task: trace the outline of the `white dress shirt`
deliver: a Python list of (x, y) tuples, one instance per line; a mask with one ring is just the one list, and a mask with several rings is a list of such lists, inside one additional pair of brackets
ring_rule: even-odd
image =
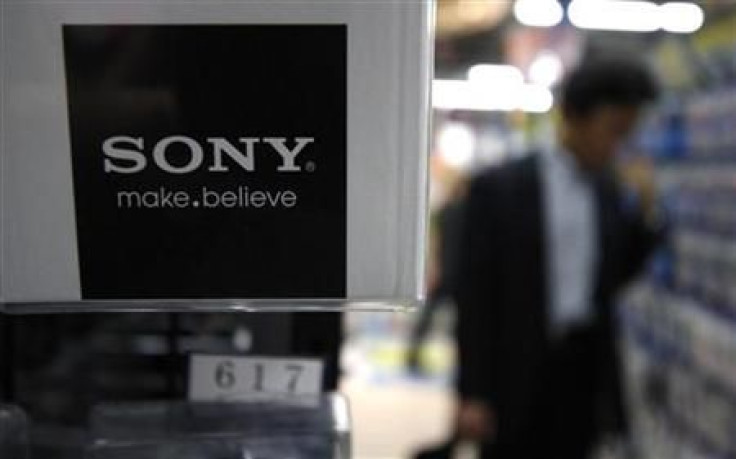
[(560, 147), (555, 147), (544, 152), (541, 159), (545, 224), (545, 232), (548, 264), (547, 271), (549, 299), (549, 328), (552, 336), (559, 336), (572, 327), (589, 323), (594, 317), (594, 288), (598, 251), (596, 208), (596, 202), (591, 179), (578, 165), (571, 154)]

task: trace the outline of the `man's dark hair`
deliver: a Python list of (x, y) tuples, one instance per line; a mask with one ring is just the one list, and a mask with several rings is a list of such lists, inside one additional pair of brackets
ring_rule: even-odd
[(635, 60), (617, 57), (593, 58), (585, 61), (567, 75), (561, 87), (561, 106), (565, 116), (586, 116), (602, 106), (608, 105), (639, 106), (655, 100), (659, 93), (658, 84), (645, 65)]

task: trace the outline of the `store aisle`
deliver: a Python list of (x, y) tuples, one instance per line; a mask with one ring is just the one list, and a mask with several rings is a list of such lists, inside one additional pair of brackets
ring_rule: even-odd
[(453, 403), (449, 384), (453, 361), (453, 349), (445, 327), (440, 326), (427, 341), (424, 350), (424, 357), (429, 373), (420, 376), (409, 374), (403, 366), (409, 328), (415, 319), (414, 313), (405, 315), (374, 313), (359, 313), (348, 316), (347, 339), (343, 351), (342, 363), (344, 375), (340, 390), (349, 398), (353, 417), (353, 443), (355, 459), (408, 459), (412, 452), (424, 446), (440, 441), (446, 437)]
[(343, 393), (350, 399), (354, 424), (353, 446), (355, 459), (404, 459), (410, 457), (410, 453), (427, 444), (442, 440), (446, 435), (451, 407), (451, 398), (446, 390), (436, 386), (419, 384), (409, 381), (398, 381), (379, 386), (357, 379), (347, 379), (342, 386)]

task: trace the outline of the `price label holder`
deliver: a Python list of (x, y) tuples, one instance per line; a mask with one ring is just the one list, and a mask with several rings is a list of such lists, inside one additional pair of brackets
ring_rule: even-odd
[(228, 436), (224, 438), (182, 438), (150, 442), (110, 443), (100, 442), (87, 449), (85, 459), (150, 459), (173, 458), (192, 458), (213, 459), (217, 458), (250, 459), (349, 459), (349, 456), (338, 455), (338, 450), (327, 438), (303, 436), (296, 437), (255, 439), (251, 438), (240, 438), (236, 436)]
[(350, 414), (346, 399), (336, 393), (310, 397), (317, 402), (313, 406), (300, 402), (301, 396), (255, 401), (210, 402), (178, 401), (156, 402), (110, 403), (95, 406), (90, 415), (90, 440), (86, 457), (93, 459), (143, 459), (167, 457), (234, 457), (316, 459), (347, 459), (351, 457)]
[(316, 401), (322, 390), (322, 382), (324, 366), (320, 359), (304, 358), (280, 358), (222, 355), (193, 354), (190, 359), (189, 380), (189, 401), (239, 401), (266, 400), (272, 397), (298, 397), (302, 400), (308, 400), (313, 396)]

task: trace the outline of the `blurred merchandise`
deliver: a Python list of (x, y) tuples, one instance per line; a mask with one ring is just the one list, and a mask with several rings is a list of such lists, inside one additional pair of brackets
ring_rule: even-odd
[(641, 284), (631, 293), (622, 307), (623, 341), (622, 346), (629, 391), (628, 398), (635, 444), (647, 459), (681, 458), (732, 457), (736, 450), (736, 319), (711, 309), (699, 300)]
[(735, 457), (736, 453), (736, 128), (736, 14), (731, 13), (717, 20), (688, 40), (665, 40), (655, 57), (663, 80), (670, 86), (669, 97), (651, 116), (634, 149), (639, 152), (647, 151), (657, 162), (657, 179), (661, 204), (669, 226), (669, 244), (661, 250), (646, 278), (626, 295), (621, 306), (623, 360), (627, 375), (633, 439), (643, 457), (650, 459), (695, 459)]

